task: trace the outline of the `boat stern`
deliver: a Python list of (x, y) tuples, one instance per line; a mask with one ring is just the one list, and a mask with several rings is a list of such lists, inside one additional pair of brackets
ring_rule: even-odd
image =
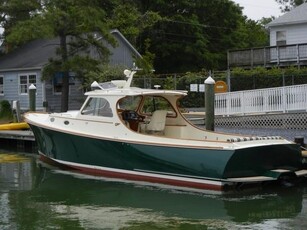
[(260, 146), (240, 149), (236, 150), (231, 158), (228, 162), (224, 170), (223, 179), (225, 182), (241, 184), (260, 183), (271, 181), (281, 182), (283, 184), (288, 184), (294, 182), (299, 178), (306, 177), (307, 175), (307, 169), (304, 167), (302, 154), (299, 146), (293, 143), (287, 144), (278, 144), (266, 146)]

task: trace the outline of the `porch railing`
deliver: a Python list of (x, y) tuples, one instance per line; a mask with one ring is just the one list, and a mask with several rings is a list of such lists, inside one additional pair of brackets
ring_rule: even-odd
[(272, 88), (253, 90), (232, 92), (228, 93), (220, 93), (215, 95), (215, 115), (230, 115), (262, 113), (280, 112), (303, 111), (307, 111), (307, 84), (302, 85), (298, 85)]
[(228, 51), (228, 68), (239, 67), (249, 67), (262, 66), (266, 67), (275, 65), (280, 66), (284, 66), (292, 64), (299, 65), (307, 65), (307, 43), (300, 44), (289, 45), (277, 46), (273, 46), (258, 48)]

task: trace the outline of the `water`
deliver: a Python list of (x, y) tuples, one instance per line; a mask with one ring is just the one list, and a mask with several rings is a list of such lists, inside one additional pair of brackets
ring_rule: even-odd
[(10, 153), (0, 150), (0, 229), (8, 230), (17, 229), (129, 229), (137, 230), (142, 229), (257, 229), (305, 229), (307, 222), (307, 184), (304, 183), (296, 187), (288, 188), (271, 188), (255, 191), (234, 191), (229, 194), (217, 194), (190, 192), (177, 190), (173, 188), (157, 187), (139, 184), (119, 182), (101, 178), (75, 174), (47, 167), (39, 162), (34, 155), (19, 153)]

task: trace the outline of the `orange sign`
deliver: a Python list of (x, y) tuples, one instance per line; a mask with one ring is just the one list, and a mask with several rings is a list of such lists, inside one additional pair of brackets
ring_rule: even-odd
[(214, 91), (215, 89), (215, 93), (223, 93), (228, 91), (226, 82), (222, 81), (216, 81)]

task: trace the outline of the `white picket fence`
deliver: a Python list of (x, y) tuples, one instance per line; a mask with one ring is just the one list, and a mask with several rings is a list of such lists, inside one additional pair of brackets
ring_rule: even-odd
[(282, 87), (270, 88), (254, 90), (232, 92), (228, 93), (220, 93), (215, 95), (215, 115), (225, 115), (254, 114), (261, 113), (282, 112), (284, 113), (294, 111), (307, 111), (307, 84), (302, 85), (298, 85)]

